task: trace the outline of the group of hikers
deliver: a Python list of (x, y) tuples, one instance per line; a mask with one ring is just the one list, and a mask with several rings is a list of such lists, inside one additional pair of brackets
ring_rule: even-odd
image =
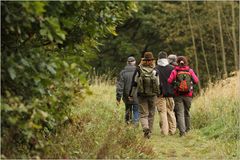
[(136, 127), (140, 121), (144, 134), (144, 138), (150, 138), (153, 130), (154, 114), (155, 116), (156, 107), (160, 117), (160, 127), (162, 135), (175, 135), (177, 127), (179, 130), (180, 136), (184, 136), (190, 129), (190, 112), (189, 114), (193, 93), (193, 84), (197, 84), (199, 80), (193, 70), (189, 67), (187, 58), (183, 56), (177, 56), (172, 54), (168, 56), (166, 52), (163, 51), (159, 52), (157, 61), (155, 65), (155, 59), (152, 52), (145, 52), (140, 64), (136, 67), (136, 59), (132, 56), (128, 57), (126, 66), (120, 73), (117, 83), (116, 95), (117, 105), (120, 105), (121, 98), (125, 104), (125, 120), (127, 124), (133, 123)]

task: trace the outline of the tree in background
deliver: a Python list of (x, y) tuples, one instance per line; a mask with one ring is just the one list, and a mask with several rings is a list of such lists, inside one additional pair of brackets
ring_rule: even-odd
[[(236, 48), (239, 49), (239, 39), (233, 38), (235, 32), (235, 37), (239, 37), (239, 7), (237, 6), (238, 2), (217, 2), (216, 6), (213, 2), (138, 2), (138, 11), (123, 24), (117, 27), (118, 36), (113, 36), (102, 40), (103, 45), (100, 48), (99, 58), (101, 57), (98, 62), (91, 64), (96, 67), (98, 72), (102, 73), (106, 73), (107, 68), (115, 69), (117, 72), (124, 65), (126, 57), (130, 55), (134, 55), (139, 59), (146, 50), (151, 51), (156, 55), (160, 50), (164, 50), (171, 54), (184, 55), (188, 57), (190, 61), (190, 65), (194, 68), (199, 76), (203, 86), (206, 86), (209, 80), (215, 81), (228, 72), (236, 70), (234, 59), (234, 55), (237, 59), (239, 52), (236, 53)], [(218, 15), (218, 6), (221, 6), (220, 17)], [(222, 53), (223, 49), (225, 50), (226, 58), (223, 58)], [(189, 15), (191, 19), (191, 26), (189, 23)], [(235, 4), (234, 10), (233, 11), (232, 4)], [(221, 25), (219, 25), (219, 20), (221, 20)], [(116, 63), (109, 63), (110, 61)]]
[(156, 55), (162, 49), (170, 54), (185, 55), (190, 59), (190, 66), (196, 70), (204, 88), (207, 84), (209, 79), (217, 80), (235, 70), (239, 69), (237, 60), (239, 56), (239, 13), (239, 2), (130, 2), (109, 2), (87, 1), (72, 2), (66, 1), (55, 2), (51, 1), (35, 2), (12, 2), (2, 1), (1, 6), (1, 60), (2, 64), (1, 71), (1, 118), (2, 131), (1, 136), (2, 152), (10, 154), (17, 152), (16, 147), (8, 144), (27, 145), (29, 149), (44, 148), (38, 139), (39, 135), (55, 133), (58, 126), (69, 120), (71, 113), (71, 102), (73, 95), (83, 96), (90, 93), (87, 77), (91, 72), (93, 66), (99, 74), (105, 74), (111, 72), (111, 76), (115, 76), (125, 64), (125, 59), (132, 54), (139, 59), (145, 51), (151, 51)]

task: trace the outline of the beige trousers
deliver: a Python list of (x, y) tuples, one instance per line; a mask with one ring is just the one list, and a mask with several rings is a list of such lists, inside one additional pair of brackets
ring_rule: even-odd
[(173, 109), (174, 111), (174, 99), (171, 97), (158, 97), (156, 103), (157, 108), (159, 113), (160, 119), (160, 123), (159, 123), (161, 130), (162, 134), (167, 135), (170, 133), (171, 134), (175, 134), (176, 130), (176, 120), (175, 115)]
[(139, 103), (139, 108), (140, 120), (143, 130), (148, 129), (152, 132), (153, 128), (154, 117), (155, 113), (155, 108), (156, 96), (148, 97), (139, 97), (141, 96), (138, 97)]

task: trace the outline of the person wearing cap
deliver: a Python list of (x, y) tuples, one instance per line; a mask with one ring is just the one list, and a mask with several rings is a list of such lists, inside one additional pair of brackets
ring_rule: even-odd
[(124, 68), (120, 73), (119, 77), (117, 81), (116, 94), (116, 102), (119, 107), (121, 100), (122, 99), (125, 105), (125, 120), (127, 124), (133, 123), (134, 125), (138, 126), (139, 117), (138, 108), (138, 103), (137, 96), (135, 93), (133, 96), (133, 100), (130, 101), (128, 98), (129, 93), (132, 81), (133, 75), (136, 69), (136, 65), (135, 67), (136, 62), (135, 58), (133, 56), (129, 56), (127, 60), (127, 64)]
[[(177, 61), (177, 56), (173, 54), (170, 54), (167, 58), (170, 65), (174, 68), (177, 66), (178, 66)], [(176, 111), (176, 107), (174, 107), (174, 112), (176, 120), (177, 123), (177, 116)], [(178, 122), (176, 125), (178, 129)], [(175, 102), (175, 97), (173, 97), (173, 98)]]
[(177, 117), (178, 128), (180, 132), (180, 136), (184, 136), (190, 129), (190, 110), (192, 99), (193, 93), (193, 89), (192, 85), (193, 83), (197, 84), (199, 81), (198, 77), (196, 75), (193, 70), (188, 66), (188, 62), (185, 56), (179, 56), (177, 59), (178, 66), (176, 66), (174, 70), (171, 73), (168, 79), (168, 83), (174, 85), (178, 80), (178, 75), (183, 74), (187, 74), (189, 75), (191, 80), (190, 84), (191, 86), (189, 91), (184, 93), (179, 91), (178, 87), (175, 87), (174, 91), (175, 93), (175, 105)]
[(176, 67), (178, 65), (176, 61), (177, 61), (177, 56), (173, 54), (170, 54), (167, 58), (170, 65), (173, 65), (171, 66)]
[(156, 97), (159, 91), (159, 78), (157, 72), (154, 68), (155, 68), (155, 63), (154, 58), (152, 52), (145, 52), (140, 64), (139, 65), (136, 70), (133, 77), (132, 84), (129, 94), (129, 99), (131, 100), (134, 94), (137, 92), (137, 96), (139, 101), (139, 106), (140, 122), (142, 126), (145, 138), (150, 138), (153, 128), (153, 124), (155, 112), (155, 103)]
[(171, 135), (175, 134), (176, 130), (176, 120), (174, 112), (174, 98), (173, 100), (174, 95), (174, 91), (173, 86), (168, 83), (168, 78), (174, 68), (173, 66), (169, 64), (167, 57), (167, 53), (163, 51), (160, 51), (158, 55), (158, 59), (156, 69), (158, 70), (160, 82), (160, 92), (157, 99), (156, 103), (157, 109), (159, 113), (160, 117), (160, 123), (161, 133), (164, 135), (172, 134)]

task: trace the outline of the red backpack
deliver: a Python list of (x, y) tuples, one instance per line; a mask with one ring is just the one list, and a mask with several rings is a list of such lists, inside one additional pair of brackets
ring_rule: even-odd
[(189, 93), (191, 89), (191, 85), (192, 77), (189, 71), (190, 70), (176, 70), (177, 72), (176, 80), (177, 88), (176, 88), (179, 94), (184, 94)]

